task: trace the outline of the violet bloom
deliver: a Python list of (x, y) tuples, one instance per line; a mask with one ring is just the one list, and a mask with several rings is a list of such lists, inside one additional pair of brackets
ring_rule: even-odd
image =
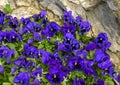
[(73, 83), (73, 85), (86, 85), (85, 82), (85, 80), (81, 79), (80, 80), (76, 77), (75, 76)]
[(23, 38), (19, 35), (17, 33), (15, 30), (12, 30), (8, 33), (10, 34), (6, 34), (9, 35), (8, 40), (8, 42), (15, 42), (23, 40), (21, 39)]
[(0, 16), (0, 25), (4, 23), (4, 17), (2, 16)]
[(84, 59), (82, 63), (83, 67), (84, 73), (89, 76), (90, 75), (94, 75), (96, 78), (96, 73), (93, 67), (94, 63), (94, 62), (95, 61), (91, 60)]
[(95, 61), (98, 62), (98, 63), (103, 61), (104, 59), (109, 58), (110, 58), (108, 54), (107, 54), (103, 51), (101, 49), (97, 49), (95, 52)]
[(29, 44), (33, 44), (34, 41), (32, 37), (31, 39), (28, 39), (27, 43)]
[(51, 23), (47, 25), (45, 30), (42, 31), (42, 34), (49, 37), (53, 37), (56, 33), (60, 31), (60, 26), (55, 22), (51, 22)]
[(37, 78), (35, 78), (33, 82), (30, 83), (30, 85), (40, 85), (41, 83), (41, 81)]
[(43, 40), (42, 39), (41, 33), (39, 32), (35, 32), (33, 33), (34, 37), (34, 40), (39, 41)]
[(98, 63), (98, 67), (102, 69), (107, 69), (113, 66), (112, 61), (111, 63), (110, 59), (105, 59), (107, 60), (102, 61), (104, 62)]
[(87, 51), (83, 49), (81, 50), (74, 50), (74, 55), (82, 58), (83, 59), (85, 59), (87, 55)]
[(14, 83), (19, 84), (25, 85), (29, 85), (29, 81), (30, 77), (28, 73), (26, 72), (20, 72), (14, 79)]
[(79, 49), (80, 46), (78, 41), (74, 39), (74, 40), (71, 41), (70, 44), (72, 50), (76, 50)]
[(12, 62), (20, 68), (26, 68), (24, 69), (34, 68), (36, 65), (37, 64), (33, 62), (28, 60), (23, 56), (22, 55), (17, 59)]
[(97, 82), (92, 84), (93, 85), (106, 85), (104, 81), (102, 79), (98, 79)]
[(37, 50), (36, 49), (35, 55), (38, 60), (41, 56), (42, 58), (42, 54), (43, 50), (41, 49)]
[(107, 71), (110, 76), (115, 79), (117, 78), (117, 74), (114, 68), (112, 67), (108, 68), (108, 71)]
[(6, 57), (7, 61), (5, 62), (10, 63), (11, 56), (12, 57), (15, 53), (15, 51), (11, 49), (9, 49), (9, 48), (5, 46), (1, 46), (0, 49), (0, 57), (5, 59)]
[(117, 80), (120, 84), (120, 72), (117, 77)]
[(39, 21), (40, 19), (44, 19), (47, 14), (47, 12), (43, 10), (44, 11), (42, 11), (38, 14), (33, 15), (32, 17), (33, 17), (35, 21)]
[(75, 23), (74, 17), (72, 15), (72, 11), (65, 11), (64, 14), (64, 23), (65, 25), (68, 24), (70, 25)]
[(3, 73), (4, 72), (4, 68), (1, 64), (0, 66), (0, 73)]
[(105, 33), (100, 33), (99, 35), (98, 33), (97, 39), (96, 37), (95, 41), (97, 45), (97, 46), (106, 51), (106, 50), (110, 48), (111, 44), (108, 40), (107, 34)]
[(61, 30), (64, 35), (65, 35), (70, 32), (71, 34), (75, 34), (76, 28), (74, 25), (66, 25), (62, 27)]
[(45, 51), (43, 51), (42, 54), (42, 63), (44, 64), (48, 64), (49, 61), (53, 55), (49, 52)]
[(12, 67), (14, 68), (11, 68), (11, 73), (14, 74), (16, 72), (17, 68), (16, 67)]
[(49, 68), (49, 72), (54, 73), (58, 72), (58, 70), (59, 72), (62, 67), (63, 66), (61, 61), (60, 60), (50, 59), (48, 63)]
[(96, 49), (97, 45), (95, 43), (91, 42), (84, 48), (89, 51), (92, 50)]
[(75, 70), (81, 71), (83, 67), (82, 64), (83, 61), (82, 60), (80, 57), (70, 57), (68, 60), (68, 65), (70, 69), (74, 71)]
[(43, 68), (39, 67), (37, 69), (32, 71), (31, 73), (32, 77), (37, 77), (38, 75), (41, 76), (42, 74), (42, 69)]
[(24, 54), (30, 57), (30, 58), (34, 58), (35, 56), (35, 52), (37, 49), (33, 46), (28, 46), (27, 48), (25, 44), (24, 49)]
[(63, 73), (58, 72), (60, 73), (50, 73), (46, 74), (46, 77), (48, 80), (52, 85), (56, 84), (60, 84), (64, 79), (63, 77), (65, 77), (61, 74)]
[(20, 21), (23, 25), (23, 27), (27, 25), (30, 21), (30, 19), (28, 18), (23, 18), (23, 16), (20, 20)]
[(80, 35), (83, 34), (85, 34), (90, 31), (91, 27), (91, 25), (88, 21), (85, 21), (81, 22), (81, 24), (79, 30)]
[(26, 58), (24, 56), (20, 56), (19, 58), (13, 61), (13, 63), (19, 67), (23, 67), (25, 62), (26, 62)]
[(64, 44), (70, 44), (71, 42), (71, 41), (75, 39), (73, 35), (71, 33), (67, 33), (64, 37)]
[(80, 26), (82, 22), (82, 18), (79, 16), (77, 16), (76, 19), (75, 23), (79, 26)]
[(19, 27), (19, 25), (18, 21), (16, 17), (12, 18), (11, 18), (8, 24), (11, 28), (15, 29), (15, 28)]

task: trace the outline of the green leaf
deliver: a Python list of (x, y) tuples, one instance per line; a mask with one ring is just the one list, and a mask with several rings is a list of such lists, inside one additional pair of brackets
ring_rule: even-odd
[(88, 59), (93, 59), (94, 57), (94, 51), (89, 51), (87, 58)]
[(110, 81), (111, 80), (107, 80), (105, 81), (106, 85), (115, 85), (113, 81), (112, 80)]
[(13, 11), (13, 9), (11, 9), (10, 4), (6, 4), (5, 8), (2, 10), (6, 13), (12, 13)]
[(5, 82), (1, 85), (12, 85), (8, 82)]
[(9, 77), (9, 82), (12, 83), (13, 83), (13, 81), (14, 77), (12, 76)]
[(13, 43), (7, 43), (7, 46), (11, 49), (15, 49), (16, 45)]
[(38, 47), (38, 49), (45, 47), (44, 46), (41, 42)]

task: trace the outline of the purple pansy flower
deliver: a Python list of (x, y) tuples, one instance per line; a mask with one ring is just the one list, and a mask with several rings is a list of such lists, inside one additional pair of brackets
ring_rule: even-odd
[(25, 85), (29, 85), (29, 81), (30, 77), (28, 73), (26, 72), (20, 72), (14, 79), (14, 83), (19, 84)]
[(86, 85), (85, 82), (86, 81), (82, 79), (78, 79), (77, 77), (75, 77), (73, 83), (73, 85)]
[(53, 37), (56, 33), (60, 31), (60, 26), (55, 22), (51, 22), (51, 23), (47, 25), (45, 30), (42, 31), (42, 34), (49, 37)]
[(83, 60), (79, 57), (70, 57), (68, 60), (68, 65), (70, 69), (74, 71), (75, 70), (81, 71), (83, 68), (82, 64)]
[(0, 66), (0, 73), (3, 73), (4, 72), (4, 68), (1, 64)]
[(86, 34), (89, 30), (90, 32), (91, 26), (91, 25), (88, 21), (85, 21), (81, 22), (81, 24), (79, 30), (80, 35), (81, 34)]
[(8, 23), (10, 27), (14, 29), (18, 27), (19, 27), (19, 25), (18, 21), (16, 17), (12, 18), (11, 17), (9, 22), (10, 23)]
[(50, 83), (54, 85), (54, 84), (58, 84), (62, 82), (64, 79), (62, 73), (58, 72), (60, 73), (50, 73), (46, 74), (46, 78), (48, 79)]

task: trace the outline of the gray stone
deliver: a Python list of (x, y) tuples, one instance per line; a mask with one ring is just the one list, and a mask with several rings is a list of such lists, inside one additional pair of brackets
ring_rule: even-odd
[(88, 10), (96, 6), (100, 1), (101, 0), (80, 0), (81, 3), (83, 7), (87, 10)]
[(17, 6), (30, 6), (30, 3), (26, 0), (15, 0)]
[[(39, 10), (34, 9), (36, 8), (28, 7), (21, 7), (19, 8), (14, 10), (12, 14), (11, 15), (18, 18), (19, 19), (22, 17), (30, 17), (34, 15), (32, 14), (36, 14), (39, 13)], [(27, 10), (27, 11), (26, 12), (26, 10)]]
[(62, 10), (55, 4), (52, 4), (52, 3), (48, 5), (48, 9), (52, 11), (55, 15), (59, 16), (60, 19), (63, 14)]

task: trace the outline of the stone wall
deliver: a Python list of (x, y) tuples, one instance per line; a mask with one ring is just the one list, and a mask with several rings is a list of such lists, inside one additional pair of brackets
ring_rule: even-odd
[(60, 24), (61, 22), (62, 17), (64, 10), (72, 10), (74, 17), (78, 15), (82, 16), (84, 20), (86, 20), (90, 21), (93, 27), (91, 33), (89, 33), (89, 36), (95, 36), (100, 32), (105, 32), (108, 34), (109, 38), (109, 39), (112, 43), (112, 45), (109, 51), (110, 55), (111, 55), (111, 59), (114, 63), (115, 64), (117, 69), (120, 71), (120, 0), (0, 0), (0, 10), (2, 10), (5, 6), (5, 4), (9, 3), (14, 10), (12, 14), (11, 15), (16, 17), (19, 19), (22, 17), (28, 17), (32, 16), (32, 15), (40, 12), (40, 10), (47, 10), (48, 14), (48, 18), (52, 21), (55, 21)]

